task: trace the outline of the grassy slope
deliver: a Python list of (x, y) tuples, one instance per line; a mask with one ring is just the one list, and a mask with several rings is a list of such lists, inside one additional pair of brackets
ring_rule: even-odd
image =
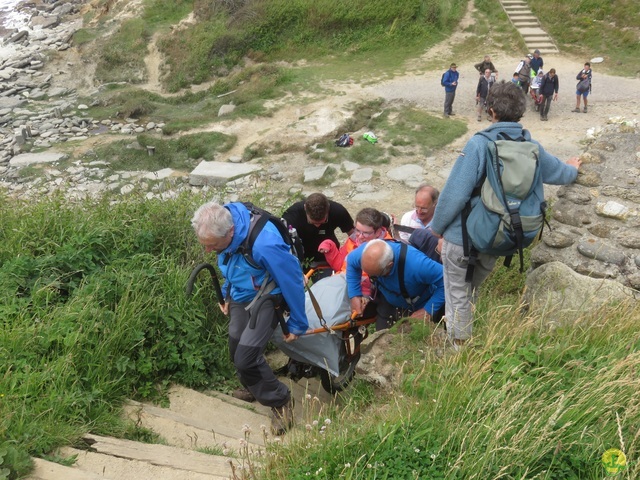
[(585, 61), (596, 56), (605, 57), (605, 63), (601, 66), (613, 74), (637, 77), (640, 73), (638, 62), (638, 45), (640, 41), (640, 14), (637, 0), (596, 1), (592, 0), (565, 0), (561, 2), (554, 0), (535, 0), (530, 2), (532, 10), (557, 42), (562, 50), (583, 57)]

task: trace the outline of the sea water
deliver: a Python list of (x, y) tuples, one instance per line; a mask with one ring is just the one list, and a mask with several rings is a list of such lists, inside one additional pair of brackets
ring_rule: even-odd
[(22, 14), (14, 10), (21, 0), (0, 0), (0, 40), (7, 35), (10, 30), (15, 28), (19, 28), (26, 25), (27, 15)]

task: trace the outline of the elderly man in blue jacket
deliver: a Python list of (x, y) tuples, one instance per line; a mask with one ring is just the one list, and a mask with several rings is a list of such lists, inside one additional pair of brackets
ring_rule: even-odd
[(256, 238), (252, 249), (250, 262), (242, 247), (250, 231), (252, 213), (241, 203), (232, 203), (221, 205), (215, 202), (207, 202), (194, 213), (192, 224), (199, 241), (207, 253), (213, 252), (217, 253), (218, 265), (225, 280), (223, 291), (228, 296), (221, 308), (224, 314), (229, 314), (229, 344), (230, 354), (241, 383), (262, 404), (272, 408), (272, 430), (274, 434), (282, 434), (293, 424), (291, 394), (287, 386), (278, 380), (264, 358), (264, 350), (281, 318), (284, 300), (289, 307), (290, 315), (287, 324), (289, 333), (285, 341), (294, 341), (309, 328), (305, 310), (305, 301), (303, 275), (299, 261), (293, 254), (277, 229), (271, 222), (267, 222)]
[[(536, 143), (518, 122), (526, 110), (526, 97), (520, 88), (513, 83), (504, 81), (493, 85), (487, 97), (487, 109), (493, 120), (493, 124), (481, 132), (486, 136), (475, 135), (469, 140), (453, 167), (439, 199), (431, 226), (434, 235), (444, 237), (441, 254), (443, 266), (446, 297), (445, 312), (447, 332), (455, 348), (459, 349), (471, 336), (473, 319), (472, 306), (476, 301), (479, 287), (495, 266), (497, 257), (481, 253), (478, 256), (471, 283), (465, 281), (469, 259), (464, 253), (461, 214), (470, 198), (473, 205), (480, 200), (480, 196), (473, 196), (474, 191), (484, 178), (489, 139), (496, 140), (501, 132), (512, 138), (523, 137)], [(581, 162), (578, 157), (572, 157), (565, 163), (547, 152), (538, 144), (540, 169), (543, 182), (547, 184), (563, 185), (575, 182)]]
[(370, 299), (363, 296), (361, 285), (362, 272), (368, 274), (377, 289), (375, 301), (377, 311), (376, 330), (386, 329), (393, 325), (400, 316), (415, 316), (417, 312), (426, 320), (432, 318), (444, 304), (444, 288), (442, 266), (415, 248), (399, 242), (390, 242), (382, 240), (371, 240), (347, 255), (347, 267), (346, 274), (348, 291), (352, 310), (361, 315)]

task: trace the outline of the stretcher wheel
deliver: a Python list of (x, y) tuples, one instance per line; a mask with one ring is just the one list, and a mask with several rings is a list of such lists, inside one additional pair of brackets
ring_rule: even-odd
[[(339, 376), (334, 376), (329, 372), (323, 369), (320, 370), (320, 377), (322, 386), (328, 393), (335, 394), (344, 391), (348, 386), (354, 377), (356, 366), (360, 358), (359, 344), (362, 340), (362, 334), (356, 333), (353, 337), (341, 343), (339, 366)], [(349, 353), (354, 351), (358, 353)], [(346, 342), (350, 343), (349, 347)]]

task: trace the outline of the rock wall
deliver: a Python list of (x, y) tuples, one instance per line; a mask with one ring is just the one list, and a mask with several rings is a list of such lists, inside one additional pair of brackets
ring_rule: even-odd
[(558, 198), (551, 206), (551, 230), (545, 229), (541, 242), (532, 250), (531, 261), (533, 269), (550, 262), (560, 261), (578, 273), (594, 278), (612, 279), (634, 289), (640, 289), (640, 135), (637, 121), (613, 117), (605, 127), (591, 130), (588, 134), (588, 147), (581, 157), (583, 162), (576, 183), (559, 189), (557, 193)]

